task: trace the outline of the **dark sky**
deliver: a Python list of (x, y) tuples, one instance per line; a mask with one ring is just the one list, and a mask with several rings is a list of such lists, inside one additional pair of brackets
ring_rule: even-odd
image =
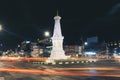
[(62, 31), (64, 38), (65, 36), (64, 43), (65, 45), (70, 44), (80, 44), (80, 37), (83, 36), (84, 40), (88, 37), (97, 36), (102, 40), (107, 40), (105, 41), (114, 40), (120, 40), (120, 14), (120, 1), (118, 0), (1, 0), (0, 5), (0, 22), (3, 26), (4, 30), (0, 32), (0, 43), (2, 43), (4, 47), (9, 48), (15, 48), (21, 41), (28, 40), (34, 41), (35, 40), (38, 38), (42, 39), (46, 38), (43, 35), (45, 30), (46, 31), (50, 31), (52, 36), (53, 29), (54, 25), (54, 20), (53, 18), (56, 14), (57, 10), (59, 11), (59, 15), (62, 17), (61, 22)]

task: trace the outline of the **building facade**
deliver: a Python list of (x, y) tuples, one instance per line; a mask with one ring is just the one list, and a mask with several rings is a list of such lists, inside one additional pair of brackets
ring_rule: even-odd
[(72, 57), (79, 57), (77, 56), (82, 54), (82, 51), (81, 46), (77, 45), (66, 45), (64, 46), (65, 54)]
[(109, 41), (108, 43), (107, 41), (107, 46), (110, 53), (120, 53), (120, 41)]

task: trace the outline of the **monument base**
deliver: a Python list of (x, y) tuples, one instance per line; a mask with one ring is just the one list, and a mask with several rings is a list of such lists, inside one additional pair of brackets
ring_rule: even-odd
[(67, 56), (63, 53), (66, 53), (62, 50), (60, 51), (51, 51), (51, 55), (50, 55), (49, 59), (58, 60), (63, 59), (67, 59)]

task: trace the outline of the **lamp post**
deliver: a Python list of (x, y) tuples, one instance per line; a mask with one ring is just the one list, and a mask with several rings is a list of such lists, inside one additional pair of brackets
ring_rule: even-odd
[(108, 55), (109, 51), (107, 44), (106, 42), (106, 50), (107, 60), (109, 56), (109, 53)]
[(45, 31), (44, 34), (45, 38), (46, 37), (43, 47), (44, 45), (44, 52), (42, 56), (45, 54), (47, 54), (46, 51), (47, 50), (46, 45), (49, 40), (50, 34), (50, 32), (49, 31)]
[[(2, 25), (0, 23), (0, 31), (2, 31)], [(1, 44), (0, 44), (1, 47), (3, 45)]]
[(84, 43), (82, 35), (80, 39), (82, 44), (81, 49), (82, 56), (84, 56)]
[(84, 54), (86, 57), (85, 50), (85, 49), (88, 44), (88, 42), (84, 42), (84, 48), (83, 46)]
[[(50, 36), (50, 32), (49, 31), (45, 31), (44, 34), (45, 38), (46, 37), (45, 41), (48, 41)], [(44, 44), (44, 46), (45, 46), (45, 45)]]

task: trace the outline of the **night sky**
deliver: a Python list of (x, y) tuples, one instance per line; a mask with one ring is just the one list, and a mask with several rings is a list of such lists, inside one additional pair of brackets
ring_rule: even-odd
[(118, 0), (1, 0), (0, 5), (0, 24), (2, 24), (4, 29), (0, 32), (0, 43), (2, 43), (4, 48), (8, 49), (17, 47), (17, 43), (18, 44), (25, 40), (29, 40), (34, 41), (38, 39), (44, 39), (44, 31), (50, 31), (52, 37), (54, 24), (54, 19), (53, 19), (56, 14), (57, 10), (59, 11), (59, 15), (62, 17), (61, 21), (62, 33), (65, 38), (64, 41), (64, 45), (73, 45), (80, 44), (80, 41), (81, 35), (85, 41), (87, 37), (97, 36), (102, 40), (108, 41), (113, 40), (120, 40), (120, 14), (120, 1)]

